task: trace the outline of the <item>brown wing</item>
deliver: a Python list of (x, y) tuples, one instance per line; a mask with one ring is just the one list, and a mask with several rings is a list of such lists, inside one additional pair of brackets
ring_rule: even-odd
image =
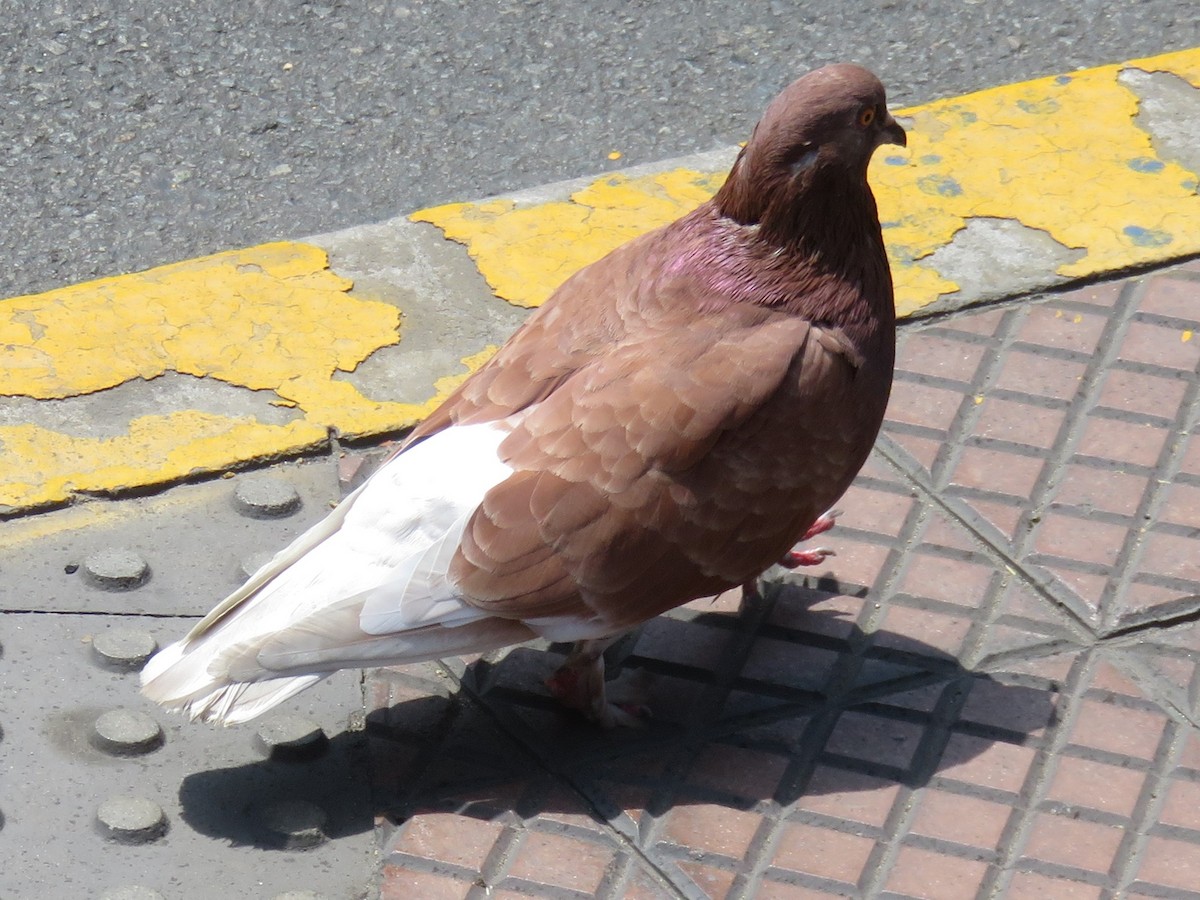
[[(598, 632), (620, 630), (688, 600), (741, 582), (772, 564), (845, 487), (844, 468), (861, 465), (860, 435), (845, 435), (821, 412), (832, 403), (835, 420), (854, 399), (856, 363), (836, 340), (798, 318), (756, 309), (728, 308), (681, 328), (618, 347), (577, 371), (528, 414), (501, 448), (515, 474), (488, 493), (469, 524), (450, 574), (471, 602), (498, 616), (566, 621), (577, 633), (579, 620), (594, 622)], [(542, 632), (556, 637), (552, 623)]]
[(409, 444), (451, 425), (499, 419), (542, 401), (575, 372), (633, 335), (670, 326), (664, 321), (647, 322), (663, 312), (663, 301), (680, 296), (679, 286), (657, 295), (661, 274), (654, 261), (662, 257), (657, 248), (667, 240), (667, 229), (659, 229), (620, 247), (601, 260), (575, 273), (556, 290), (555, 294), (520, 327), (497, 353), (410, 434)]

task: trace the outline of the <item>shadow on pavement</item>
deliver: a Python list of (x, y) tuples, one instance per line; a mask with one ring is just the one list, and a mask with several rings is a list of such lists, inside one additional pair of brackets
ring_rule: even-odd
[(192, 828), (212, 837), (271, 849), (286, 845), (263, 812), (282, 801), (308, 801), (328, 813), (324, 831), (329, 839), (365, 831), (378, 815), (397, 823), (423, 811), (444, 811), (477, 818), (529, 818), (544, 813), (583, 814), (629, 831), (631, 809), (661, 816), (675, 806), (702, 803), (747, 811), (769, 800), (786, 806), (801, 797), (849, 794), (894, 785), (914, 788), (966, 766), (998, 742), (1026, 746), (1054, 724), (1055, 690), (1001, 681), (965, 670), (948, 654), (909, 637), (880, 630), (869, 635), (837, 613), (809, 608), (826, 593), (790, 585), (769, 599), (732, 613), (698, 613), (687, 619), (655, 619), (613, 674), (614, 693), (632, 691), (656, 712), (645, 728), (606, 732), (557, 707), (540, 683), (562, 660), (558, 653), (518, 647), (494, 665), (479, 660), (462, 674), (461, 688), (432, 666), (371, 672), (367, 682), (392, 682), (414, 697), (370, 712), (365, 730), (337, 733), (319, 758), (306, 761), (267, 760), (190, 775), (179, 789), (184, 818)]

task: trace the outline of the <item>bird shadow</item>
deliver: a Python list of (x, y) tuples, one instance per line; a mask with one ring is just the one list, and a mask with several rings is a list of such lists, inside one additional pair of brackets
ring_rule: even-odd
[(651, 622), (610, 661), (611, 693), (632, 692), (634, 702), (650, 704), (656, 715), (642, 728), (604, 731), (554, 704), (541, 683), (560, 663), (565, 647), (517, 648), (495, 660), (453, 661), (369, 672), (365, 685), (373, 706), (362, 728), (333, 735), (319, 755), (309, 759), (269, 759), (187, 775), (179, 789), (183, 819), (196, 831), (214, 837), (267, 849), (292, 846), (264, 812), (297, 799), (325, 811), (324, 835), (332, 840), (371, 829), (378, 816), (397, 824), (425, 811), (441, 811), (483, 819), (578, 814), (628, 830), (632, 806), (659, 817), (675, 806), (704, 803), (749, 811), (766, 800), (786, 806), (802, 798), (867, 791), (895, 785), (916, 788), (967, 765), (997, 742), (1026, 745), (1054, 726), (1056, 693), (1051, 686), (966, 671), (953, 656), (916, 638), (884, 630), (863, 632), (840, 600), (854, 599), (844, 586), (791, 584), (735, 611), (688, 610)]

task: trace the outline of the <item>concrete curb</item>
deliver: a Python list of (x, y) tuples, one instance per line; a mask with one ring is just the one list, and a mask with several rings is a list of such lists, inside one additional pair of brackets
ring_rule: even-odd
[[(109, 496), (327, 447), (332, 435), (355, 438), (397, 431), (419, 421), (509, 333), (565, 276), (633, 236), (679, 216), (715, 189), (737, 150), (733, 148), (477, 202), (450, 204), (381, 223), (318, 236), (306, 242), (270, 244), (0, 302), (0, 345), (12, 360), (0, 370), (0, 515), (57, 507), (88, 495)], [(911, 133), (908, 151), (879, 154), (872, 171), (903, 315), (924, 315), (1165, 262), (1200, 253), (1200, 49), (1026, 82), (900, 111)]]

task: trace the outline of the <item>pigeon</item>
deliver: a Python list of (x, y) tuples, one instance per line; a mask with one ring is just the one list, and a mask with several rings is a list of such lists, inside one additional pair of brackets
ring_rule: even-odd
[(389, 666), (492, 650), (538, 638), (575, 645), (547, 685), (560, 702), (604, 726), (635, 724), (639, 713), (606, 698), (603, 650), (632, 628), (676, 606), (751, 582), (773, 564), (812, 561), (793, 545), (833, 524), (828, 511), (862, 467), (879, 431), (891, 387), (895, 350), (895, 316), (891, 277), (866, 168), (881, 144), (906, 145), (906, 133), (888, 112), (882, 83), (865, 68), (841, 63), (812, 71), (792, 83), (769, 105), (715, 197), (676, 221), (635, 239), (574, 274), (361, 485), (325, 518), (272, 558), (182, 638), (150, 659), (142, 673), (144, 695), (195, 720), (235, 723), (251, 719), (342, 668)]

